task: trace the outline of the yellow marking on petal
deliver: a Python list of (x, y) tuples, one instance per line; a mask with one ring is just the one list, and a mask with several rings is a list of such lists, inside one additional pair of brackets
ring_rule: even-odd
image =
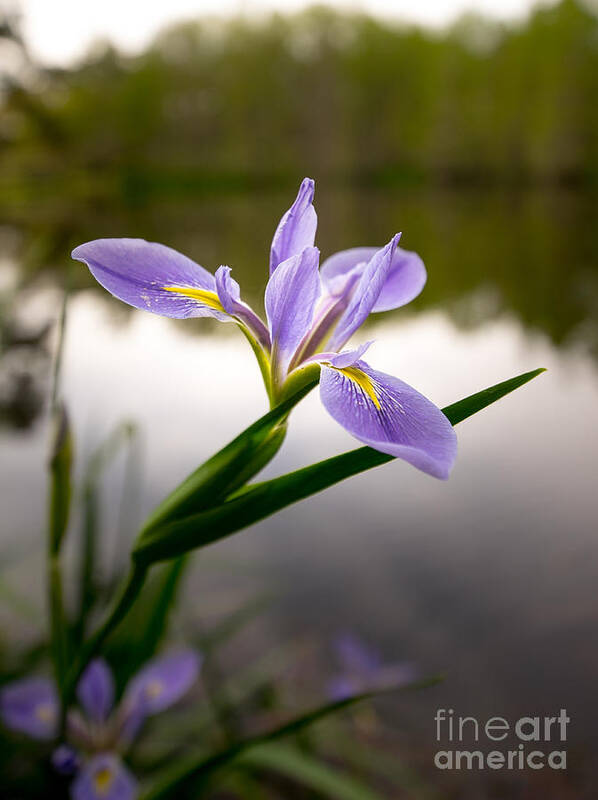
[(159, 697), (162, 693), (164, 689), (162, 682), (158, 680), (153, 680), (148, 683), (145, 690), (146, 694), (149, 698), (155, 698)]
[(180, 294), (198, 301), (207, 306), (216, 310), (224, 312), (224, 309), (216, 293), (208, 290), (199, 289), (191, 287), (163, 286), (163, 290)]
[(35, 714), (38, 720), (45, 723), (49, 723), (54, 721), (56, 716), (55, 708), (51, 704), (47, 703), (44, 703), (37, 706), (35, 710)]
[(99, 796), (106, 795), (109, 791), (113, 783), (115, 775), (113, 771), (107, 767), (104, 767), (96, 772), (93, 778), (96, 791)]
[(381, 405), (375, 390), (375, 385), (372, 379), (365, 373), (357, 367), (350, 366), (349, 367), (337, 369), (337, 370), (347, 377), (359, 386), (362, 390), (372, 401), (379, 410)]

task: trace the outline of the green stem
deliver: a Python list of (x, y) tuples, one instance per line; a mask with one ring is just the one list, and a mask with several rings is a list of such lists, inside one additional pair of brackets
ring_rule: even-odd
[(60, 556), (55, 553), (49, 553), (47, 561), (47, 575), (50, 617), (51, 653), (56, 684), (61, 687), (67, 662), (67, 635), (64, 614)]
[(247, 339), (253, 351), (259, 366), (264, 384), (270, 403), (270, 407), (273, 408), (275, 404), (271, 375), (270, 358), (259, 342), (256, 340), (243, 324), (239, 324), (239, 327)]
[(142, 565), (133, 565), (118, 597), (112, 609), (104, 621), (81, 647), (74, 663), (68, 672), (62, 688), (63, 712), (63, 717), (74, 696), (77, 683), (82, 673), (89, 662), (97, 653), (107, 638), (116, 628), (127, 614), (140, 592), (144, 584), (148, 569)]

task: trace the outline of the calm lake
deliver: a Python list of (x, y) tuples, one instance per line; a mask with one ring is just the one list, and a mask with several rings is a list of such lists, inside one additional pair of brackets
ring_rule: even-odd
[[(426, 748), (434, 748), (434, 712), (440, 706), (482, 718), (498, 715), (510, 718), (568, 710), (577, 763), (587, 768), (598, 739), (594, 699), (598, 660), (598, 493), (598, 245), (595, 197), (565, 192), (462, 192), (413, 190), (335, 191), (315, 195), (320, 224), (317, 242), (324, 256), (346, 247), (385, 243), (396, 230), (403, 230), (403, 246), (420, 252), (428, 268), (428, 287), (412, 306), (377, 317), (365, 335), (377, 341), (368, 354), (369, 363), (410, 383), (442, 406), (515, 374), (543, 366), (548, 372), (521, 390), (458, 427), (460, 453), (452, 478), (443, 484), (398, 461), (356, 478), (207, 550), (198, 562), (186, 596), (191, 612), (209, 619), (264, 590), (273, 594), (267, 626), (271, 641), (308, 637), (325, 649), (332, 634), (349, 628), (379, 647), (386, 658), (413, 661), (425, 674), (445, 672), (444, 685), (403, 702), (399, 723)], [(42, 608), (41, 567), (45, 510), (47, 430), (39, 399), (48, 389), (48, 365), (43, 346), (20, 343), (14, 329), (30, 332), (56, 318), (72, 246), (86, 239), (126, 234), (161, 241), (182, 250), (210, 270), (229, 263), (248, 300), (256, 299), (265, 280), (268, 246), (277, 220), (293, 193), (243, 194), (155, 200), (113, 208), (105, 198), (70, 208), (40, 203), (18, 207), (0, 230), (0, 295), (6, 329), (0, 372), (3, 425), (0, 429), (1, 581)], [(77, 435), (79, 472), (93, 448), (125, 417), (139, 426), (142, 468), (127, 530), (193, 468), (267, 409), (252, 351), (233, 327), (197, 321), (174, 322), (129, 310), (94, 287), (82, 265), (73, 265), (63, 370), (63, 390)], [(293, 413), (287, 443), (267, 472), (275, 474), (354, 447), (356, 443), (326, 415), (315, 392)], [(118, 540), (122, 462), (106, 478), (106, 570), (123, 559), (127, 543)], [(20, 621), (7, 599), (1, 616), (7, 637), (26, 638), (36, 631), (35, 619)]]

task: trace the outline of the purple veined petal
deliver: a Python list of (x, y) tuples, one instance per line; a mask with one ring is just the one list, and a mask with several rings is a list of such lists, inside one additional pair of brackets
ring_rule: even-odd
[(314, 184), (313, 179), (305, 178), (301, 184), (296, 198), (289, 210), (285, 212), (278, 225), (273, 238), (270, 255), (270, 275), (283, 262), (293, 256), (297, 255), (307, 247), (313, 247), (317, 226), (317, 216), (313, 206)]
[(352, 366), (356, 361), (360, 360), (362, 356), (376, 340), (371, 340), (353, 349), (339, 352), (341, 353), (329, 352), (318, 353), (305, 359), (298, 364), (298, 368), (302, 368), (311, 363), (326, 363), (331, 366), (341, 369)]
[(54, 683), (50, 679), (39, 677), (21, 679), (3, 687), (0, 691), (0, 716), (5, 726), (9, 729), (23, 733), (35, 739), (46, 740), (54, 738), (57, 732), (59, 705), (57, 693)]
[(397, 378), (374, 370), (362, 361), (357, 361), (353, 366), (343, 369), (322, 365), (320, 384), (320, 393), (323, 404), (332, 417), (357, 439), (377, 450), (405, 460), (417, 468), (437, 478), (447, 479), (456, 457), (457, 443), (454, 431), (448, 420), (439, 408), (410, 386)]
[(361, 357), (369, 348), (373, 344), (374, 340), (370, 340), (354, 349), (343, 351), (339, 353), (320, 354), (318, 361), (319, 360), (328, 361), (331, 366), (338, 368), (344, 368), (352, 366), (355, 362), (361, 359)]
[(201, 665), (201, 657), (195, 651), (187, 650), (151, 660), (132, 680), (126, 689), (123, 701), (123, 705), (130, 715), (137, 714), (140, 708), (145, 715), (151, 715), (161, 711), (171, 706), (183, 697), (197, 679)]
[(92, 757), (83, 767), (71, 785), (71, 797), (75, 800), (134, 800), (138, 795), (138, 783), (132, 774), (117, 755), (112, 753), (101, 753)]
[(52, 754), (51, 760), (53, 768), (61, 775), (68, 776), (75, 774), (78, 770), (81, 764), (81, 759), (77, 752), (69, 746), (64, 744), (56, 748)]
[(106, 720), (113, 706), (115, 691), (113, 675), (107, 663), (100, 657), (90, 662), (83, 674), (77, 686), (77, 696), (81, 706), (89, 718), (95, 722), (102, 722)]
[(310, 328), (313, 319), (315, 306), (321, 290), (318, 267), (319, 259), (319, 250), (314, 247), (307, 247), (298, 255), (293, 256), (279, 265), (268, 281), (265, 294), (265, 304), (272, 344), (273, 370), (278, 373), (279, 378), (283, 377), (297, 348)]
[(375, 252), (364, 269), (354, 289), (347, 307), (338, 321), (328, 344), (329, 349), (335, 351), (340, 350), (352, 335), (363, 323), (369, 315), (377, 302), (381, 291), (387, 279), (398, 242), (401, 234), (396, 234), (386, 246)]
[(218, 297), (226, 313), (238, 319), (245, 324), (255, 337), (267, 351), (270, 347), (270, 336), (267, 328), (258, 315), (252, 310), (250, 306), (241, 300), (239, 284), (231, 276), (231, 269), (227, 266), (220, 266), (215, 274), (216, 288)]
[(72, 257), (86, 264), (97, 281), (112, 294), (129, 305), (167, 317), (180, 318), (212, 316), (223, 321), (230, 319), (223, 310), (217, 295), (214, 276), (186, 256), (167, 246), (138, 239), (125, 238), (121, 239), (99, 239), (79, 245), (72, 252)]
[[(394, 254), (387, 277), (376, 302), (370, 311), (374, 313), (395, 309), (407, 304), (420, 294), (426, 282), (427, 276), (423, 261), (417, 253), (397, 247)], [(344, 277), (360, 266), (364, 268), (376, 252), (377, 248), (363, 247), (337, 252), (323, 262), (320, 270), (323, 283), (332, 294), (337, 293)]]
[(382, 666), (382, 662), (379, 653), (357, 637), (351, 633), (343, 633), (334, 639), (334, 648), (343, 668), (349, 672), (362, 677), (367, 678), (378, 673)]

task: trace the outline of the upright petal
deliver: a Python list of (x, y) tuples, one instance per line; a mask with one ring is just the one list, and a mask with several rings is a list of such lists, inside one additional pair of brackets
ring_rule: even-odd
[(354, 289), (350, 300), (345, 310), (338, 321), (329, 342), (329, 349), (334, 350), (339, 350), (363, 323), (369, 315), (377, 302), (383, 287), (387, 279), (400, 235), (396, 234), (386, 246), (375, 252), (364, 269)]
[[(420, 294), (426, 282), (427, 277), (424, 263), (417, 253), (397, 247), (394, 254), (387, 277), (376, 302), (370, 311), (374, 313), (398, 308), (408, 303)], [(325, 260), (321, 267), (321, 276), (324, 285), (333, 291), (340, 278), (362, 265), (363, 269), (377, 251), (377, 248), (363, 247), (338, 252)]]
[(23, 679), (5, 686), (0, 691), (0, 717), (7, 728), (23, 733), (33, 738), (43, 740), (55, 738), (57, 731), (59, 704), (55, 684), (49, 679), (36, 677)]
[(131, 714), (135, 714), (141, 708), (145, 715), (150, 715), (166, 709), (178, 701), (191, 687), (198, 677), (201, 664), (201, 657), (194, 651), (188, 650), (155, 659), (147, 664), (131, 681), (126, 690), (123, 702), (124, 706)]
[(294, 203), (281, 219), (275, 232), (271, 246), (270, 261), (270, 275), (283, 262), (289, 258), (299, 254), (304, 248), (313, 246), (317, 227), (317, 216), (313, 206), (314, 184), (313, 179), (305, 178), (302, 182)]
[(106, 720), (113, 706), (115, 689), (113, 675), (107, 663), (102, 658), (97, 658), (90, 663), (84, 672), (77, 686), (77, 696), (81, 706), (90, 719), (96, 722), (102, 722)]
[(92, 757), (81, 770), (71, 785), (71, 795), (74, 800), (134, 800), (138, 795), (138, 786), (137, 781), (118, 756), (113, 753), (101, 753)]
[(72, 257), (86, 264), (97, 281), (117, 298), (137, 308), (168, 317), (180, 318), (210, 316), (224, 320), (228, 319), (217, 296), (214, 276), (190, 259), (173, 249), (164, 245), (139, 239), (99, 239), (81, 245), (73, 250)]
[(341, 369), (323, 365), (320, 382), (320, 393), (323, 404), (334, 419), (359, 440), (377, 450), (404, 459), (419, 469), (437, 478), (447, 479), (455, 459), (457, 447), (455, 433), (447, 418), (433, 403), (404, 382), (392, 376), (374, 370), (362, 361), (357, 361), (353, 366)]
[(312, 324), (315, 306), (321, 289), (318, 267), (319, 259), (319, 250), (314, 247), (307, 247), (298, 255), (293, 256), (280, 264), (270, 278), (265, 291), (265, 304), (272, 343), (272, 360), (280, 378), (285, 374), (294, 353)]

